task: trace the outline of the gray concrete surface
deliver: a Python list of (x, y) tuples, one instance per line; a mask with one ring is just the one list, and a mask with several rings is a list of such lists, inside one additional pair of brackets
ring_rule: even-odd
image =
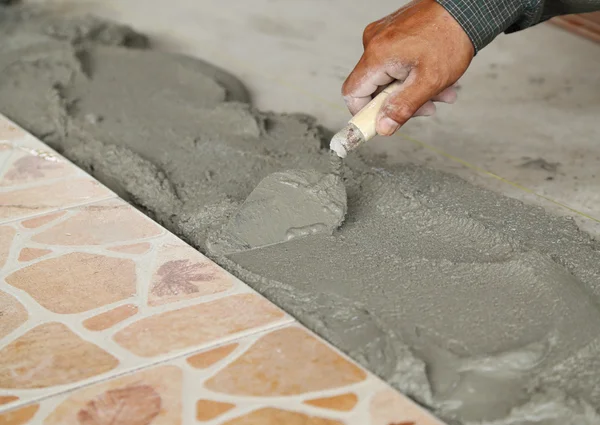
[[(596, 235), (600, 235), (600, 151), (600, 46), (545, 24), (524, 32), (499, 38), (479, 54), (463, 80), (457, 105), (439, 107), (437, 117), (416, 119), (402, 130), (412, 141), (400, 136), (372, 141), (372, 148), (388, 155), (389, 161), (419, 163), (457, 174), (474, 183), (546, 208), (557, 214), (574, 216), (581, 226)], [(361, 32), (366, 24), (398, 8), (403, 3), (389, 0), (354, 2), (339, 0), (232, 0), (227, 2), (180, 0), (165, 2), (142, 0), (32, 0), (70, 9), (76, 8), (127, 23), (154, 37), (157, 47), (203, 58), (229, 70), (244, 81), (252, 92), (255, 105), (262, 109), (310, 113), (335, 131), (349, 118), (339, 94), (341, 84), (361, 53)], [(482, 171), (487, 171), (517, 184), (512, 184)]]

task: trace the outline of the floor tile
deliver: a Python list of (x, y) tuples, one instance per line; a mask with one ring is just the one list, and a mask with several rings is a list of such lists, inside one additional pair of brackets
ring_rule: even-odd
[(69, 425), (93, 424), (164, 425), (192, 424), (251, 425), (391, 425), (443, 425), (417, 405), (359, 367), (298, 324), (290, 324), (282, 327), (240, 338), (227, 344), (171, 360), (165, 363), (56, 396), (0, 415), (0, 424), (5, 417), (21, 418), (19, 424)]
[(2, 115), (0, 115), (0, 142), (9, 142), (24, 138), (27, 134), (27, 133)]
[(6, 223), (0, 227), (0, 309), (5, 313), (0, 324), (0, 396), (6, 402), (0, 406), (1, 411), (165, 360), (189, 352), (291, 322), (290, 317), (195, 250), (120, 199), (113, 198), (82, 206), (66, 209)]
[(112, 192), (46, 146), (0, 116), (0, 223), (38, 215), (48, 212), (109, 198), (115, 196)]

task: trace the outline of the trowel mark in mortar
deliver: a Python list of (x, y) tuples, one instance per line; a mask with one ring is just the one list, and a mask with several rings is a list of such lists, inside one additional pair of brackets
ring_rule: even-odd
[(210, 251), (221, 253), (239, 252), (277, 244), (296, 238), (323, 233), (330, 234), (342, 224), (346, 211), (346, 196), (345, 187), (340, 176), (332, 174), (327, 174), (314, 170), (290, 170), (271, 174), (263, 179), (247, 198), (239, 209), (220, 233), (213, 238), (209, 246)]
[(507, 417), (501, 419), (489, 421), (471, 421), (465, 422), (465, 425), (596, 425), (600, 424), (600, 416), (590, 404), (583, 400), (570, 397), (562, 391), (552, 388), (543, 388), (536, 391), (528, 402), (511, 410)]
[(460, 356), (440, 346), (423, 330), (418, 330), (418, 342), (413, 348), (414, 352), (427, 363), (427, 375), (432, 387), (435, 406), (447, 417), (459, 417), (464, 420), (475, 420), (503, 418), (511, 411), (512, 407), (526, 401), (529, 397), (527, 383), (535, 369), (541, 365), (556, 342), (556, 336), (552, 334), (542, 341), (537, 341), (514, 350), (482, 356)]

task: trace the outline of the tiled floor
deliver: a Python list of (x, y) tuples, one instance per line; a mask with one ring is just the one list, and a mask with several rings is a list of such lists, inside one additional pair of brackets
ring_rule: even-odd
[(354, 425), (426, 425), (441, 424), (424, 410), (377, 379), (297, 324), (293, 319), (231, 275), (117, 197), (93, 179), (17, 127), (0, 116), (0, 425), (43, 424), (115, 425), (206, 424), (250, 425)]

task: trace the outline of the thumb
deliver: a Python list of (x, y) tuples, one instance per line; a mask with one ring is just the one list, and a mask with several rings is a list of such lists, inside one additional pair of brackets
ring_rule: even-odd
[(393, 134), (403, 125), (427, 102), (441, 91), (434, 84), (430, 84), (426, 78), (416, 78), (416, 73), (412, 73), (398, 89), (390, 94), (382, 106), (377, 117), (377, 123), (376, 128), (378, 134), (386, 136)]

